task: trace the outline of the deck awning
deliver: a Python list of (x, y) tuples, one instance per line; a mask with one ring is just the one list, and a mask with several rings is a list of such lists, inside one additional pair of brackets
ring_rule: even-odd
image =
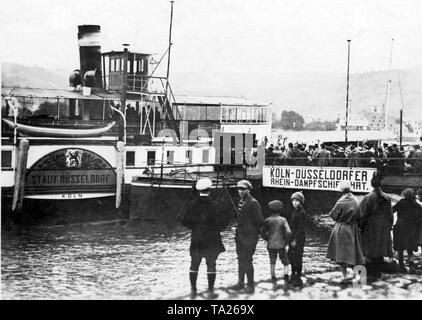
[(93, 90), (89, 96), (83, 95), (82, 91), (71, 91), (60, 89), (52, 89), (30, 88), (3, 87), (2, 87), (1, 93), (2, 97), (26, 97), (56, 99), (73, 99), (96, 100), (112, 100), (114, 101), (122, 99), (119, 93), (111, 93), (101, 90)]

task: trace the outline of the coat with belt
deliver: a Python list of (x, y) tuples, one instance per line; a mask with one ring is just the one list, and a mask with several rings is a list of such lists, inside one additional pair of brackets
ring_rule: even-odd
[(258, 201), (250, 195), (247, 195), (243, 200), (243, 204), (238, 214), (236, 233), (235, 239), (238, 244), (245, 245), (249, 245), (253, 246), (257, 244), (262, 226), (264, 221), (262, 214), (261, 207)]
[(346, 193), (339, 199), (330, 213), (331, 217), (335, 222), (328, 244), (327, 257), (328, 258), (338, 263), (342, 263), (354, 266), (355, 265), (361, 265), (365, 264), (365, 259), (362, 248), (360, 231), (358, 227), (358, 223), (360, 208), (357, 200), (352, 193)]
[(221, 238), (220, 232), (224, 230), (228, 225), (230, 221), (230, 215), (227, 211), (222, 209), (217, 202), (213, 200), (208, 196), (201, 196), (188, 205), (185, 212), (180, 219), (182, 225), (192, 230), (190, 250), (191, 255), (214, 255), (225, 251)]
[(360, 204), (361, 212), (361, 216), (359, 222), (359, 226), (362, 231), (362, 244), (364, 255), (367, 257), (393, 257), (392, 246), (391, 231), (393, 223), (393, 215), (390, 198), (383, 192), (374, 190), (363, 198)]

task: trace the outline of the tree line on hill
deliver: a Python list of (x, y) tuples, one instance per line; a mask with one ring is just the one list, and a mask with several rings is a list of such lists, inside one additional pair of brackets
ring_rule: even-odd
[(291, 130), (298, 131), (304, 130), (315, 131), (328, 131), (335, 130), (337, 121), (326, 121), (314, 120), (310, 122), (306, 123), (302, 115), (294, 111), (283, 111), (280, 116), (273, 112), (272, 117), (272, 128), (277, 129)]

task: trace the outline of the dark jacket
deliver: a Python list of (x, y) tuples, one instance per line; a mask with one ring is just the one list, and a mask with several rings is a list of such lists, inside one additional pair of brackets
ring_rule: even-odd
[(262, 214), (261, 207), (259, 203), (256, 199), (249, 195), (243, 200), (244, 202), (238, 216), (236, 232), (236, 241), (243, 244), (247, 245), (249, 244), (254, 245), (258, 242), (260, 231), (262, 227), (264, 220)]
[(267, 249), (284, 249), (288, 245), (291, 235), (291, 231), (287, 221), (284, 217), (271, 215), (271, 216), (265, 219), (264, 224), (262, 230), (262, 236), (267, 242)]
[(303, 206), (298, 207), (300, 208), (295, 209), (292, 213), (291, 219), (289, 223), (291, 230), (292, 234), (291, 239), (296, 241), (296, 246), (303, 246), (305, 243), (306, 233), (305, 235), (306, 213), (303, 207)]
[(333, 154), (333, 166), (338, 167), (342, 167), (346, 166), (347, 162), (345, 154), (343, 151), (336, 152), (338, 153)]
[(391, 231), (393, 223), (393, 214), (391, 205), (391, 201), (388, 196), (383, 191), (375, 191), (365, 196), (360, 203), (361, 213), (361, 217), (359, 222), (362, 232), (362, 245), (365, 257), (392, 257), (392, 246)]
[(397, 204), (393, 206), (393, 212), (397, 212), (397, 221), (394, 227), (393, 232), (394, 248), (396, 251), (409, 250), (417, 251), (418, 243), (419, 232), (421, 224), (422, 214), (422, 207), (415, 201), (404, 198), (399, 200)]
[(199, 254), (203, 255), (210, 254), (217, 254), (225, 251), (221, 238), (220, 232), (224, 230), (228, 225), (230, 220), (230, 216), (226, 211), (221, 209), (217, 202), (212, 200), (209, 196), (201, 196), (187, 206), (186, 211), (180, 219), (182, 225), (192, 230), (190, 252), (191, 254)]

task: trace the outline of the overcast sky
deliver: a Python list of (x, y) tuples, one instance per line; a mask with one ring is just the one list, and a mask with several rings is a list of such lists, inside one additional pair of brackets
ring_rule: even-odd
[[(409, 68), (422, 64), (422, 1), (417, 0), (176, 0), (174, 4), (173, 39), (171, 71), (190, 71), (280, 73), (313, 72), (346, 72), (347, 62), (347, 39), (351, 39), (351, 72), (388, 69), (391, 39), (395, 38), (393, 50), (393, 68)], [(77, 25), (82, 24), (100, 24), (102, 31), (102, 50), (121, 50), (121, 43), (130, 43), (132, 49), (157, 54), (157, 60), (167, 48), (170, 14), (170, 2), (166, 0), (73, 0), (69, 1), (55, 0), (0, 0), (1, 5), (0, 20), (0, 56), (2, 61), (53, 68), (72, 69), (79, 66), (77, 39)]]

